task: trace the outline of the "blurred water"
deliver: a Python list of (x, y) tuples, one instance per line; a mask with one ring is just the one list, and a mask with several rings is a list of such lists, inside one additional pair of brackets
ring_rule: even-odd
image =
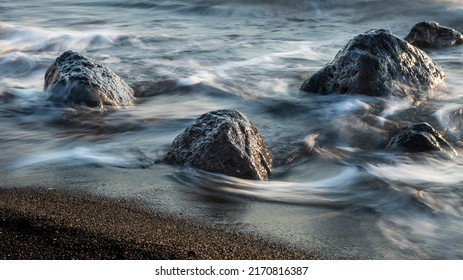
[[(415, 122), (427, 121), (446, 134), (461, 155), (462, 114), (454, 112), (462, 107), (462, 48), (458, 46), (428, 53), (446, 72), (446, 89), (431, 94), (420, 104), (411, 104), (405, 100), (349, 95), (316, 96), (298, 92), (302, 82), (330, 60), (349, 39), (373, 28), (384, 28), (403, 38), (415, 23), (422, 20), (432, 20), (463, 30), (463, 7), (456, 1), (340, 1), (202, 0), (190, 1), (52, 1), (0, 1), (0, 170), (2, 187), (34, 185), (62, 188), (78, 188), (92, 193), (136, 198), (152, 207), (201, 219), (205, 221), (245, 229), (308, 249), (327, 257), (359, 258), (463, 258), (462, 211), (463, 185), (461, 156), (453, 159), (443, 158), (432, 154), (418, 155), (397, 154), (383, 151), (388, 139), (399, 127)], [(274, 157), (275, 171), (268, 182), (249, 181), (161, 163), (172, 140), (202, 113), (222, 108), (235, 108), (246, 114), (262, 134)], [(130, 84), (145, 81), (156, 90), (153, 94), (139, 99), (132, 109), (104, 113), (88, 108), (57, 107), (47, 102), (47, 94), (43, 92), (43, 75), (56, 56), (69, 49), (76, 50), (110, 67)]]

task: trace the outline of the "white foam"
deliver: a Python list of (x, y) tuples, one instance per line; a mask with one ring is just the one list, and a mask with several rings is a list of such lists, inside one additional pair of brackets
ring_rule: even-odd
[(389, 181), (403, 182), (411, 184), (430, 183), (437, 183), (447, 185), (457, 184), (458, 183), (463, 182), (463, 165), (456, 162), (433, 159), (430, 159), (424, 162), (416, 162), (405, 159), (395, 164), (368, 164), (365, 166), (368, 173), (377, 177), (385, 179)]
[(365, 102), (355, 97), (345, 96), (341, 96), (344, 100), (337, 102), (332, 103), (324, 109), (324, 111), (328, 118), (330, 119), (334, 116), (347, 115), (356, 110), (367, 111), (369, 110), (371, 106)]
[(342, 193), (344, 189), (358, 181), (361, 177), (361, 173), (357, 167), (349, 166), (351, 167), (345, 167), (334, 175), (318, 180), (306, 182), (268, 181), (264, 182), (260, 181), (242, 179), (215, 174), (209, 175), (205, 178), (201, 178), (201, 180), (210, 180), (211, 176), (217, 178), (217, 182), (213, 182), (215, 189), (218, 185), (224, 191), (258, 198), (273, 201), (300, 203), (313, 203), (311, 202), (332, 204), (333, 202), (328, 196), (332, 194)]
[(69, 165), (76, 165), (92, 163), (105, 164), (117, 166), (130, 166), (134, 164), (134, 160), (121, 156), (120, 154), (116, 155), (111, 154), (100, 148), (79, 146), (66, 150), (62, 150), (42, 152), (25, 158), (19, 159), (13, 166), (13, 168), (20, 168), (37, 165), (46, 164), (52, 164), (64, 162)]
[(119, 36), (114, 32), (105, 30), (103, 31), (75, 31), (54, 29), (56, 30), (50, 30), (34, 27), (14, 25), (0, 22), (0, 55), (5, 53), (14, 52), (43, 51), (65, 51), (70, 49), (79, 50), (83, 50), (91, 48), (99, 48), (111, 45)]
[(384, 118), (395, 115), (396, 114), (401, 111), (403, 111), (412, 107), (412, 105), (405, 99), (393, 97), (392, 97), (388, 99), (387, 98), (386, 106), (380, 116)]
[(206, 71), (201, 71), (196, 74), (186, 78), (177, 80), (177, 85), (180, 86), (190, 86), (198, 84), (204, 82), (204, 83), (213, 84), (215, 80), (215, 76), (211, 73)]
[[(457, 137), (460, 138), (462, 135), (463, 116), (462, 107), (460, 104), (449, 103), (442, 106), (442, 107), (437, 109), (433, 115), (438, 121), (441, 127), (445, 129), (447, 133), (448, 132), (453, 134)], [(458, 114), (452, 119), (450, 115), (458, 110), (460, 110), (459, 114)]]

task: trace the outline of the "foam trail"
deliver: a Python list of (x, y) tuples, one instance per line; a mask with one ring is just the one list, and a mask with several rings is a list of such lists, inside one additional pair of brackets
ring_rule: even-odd
[(393, 97), (387, 100), (386, 105), (386, 106), (380, 116), (384, 118), (387, 118), (396, 114), (401, 111), (407, 110), (408, 109), (412, 107), (412, 106), (406, 99), (402, 99)]
[(92, 163), (114, 165), (112, 166), (127, 167), (137, 164), (135, 160), (120, 155), (112, 155), (99, 148), (81, 147), (75, 147), (68, 150), (64, 150), (40, 153), (33, 155), (29, 157), (20, 159), (13, 164), (11, 168), (22, 168), (36, 165), (62, 163), (61, 162), (71, 165), (79, 165)]
[(386, 180), (414, 184), (431, 183), (435, 183), (447, 185), (451, 185), (463, 182), (463, 165), (449, 161), (442, 161), (434, 159), (430, 159), (424, 162), (414, 162), (407, 159), (393, 165), (389, 164), (380, 164), (376, 165), (367, 163), (366, 168), (367, 173)]
[(8, 24), (0, 22), (0, 55), (12, 52), (31, 52), (50, 51), (54, 52), (61, 51), (65, 51), (70, 49), (81, 50), (106, 47), (112, 45), (118, 37), (117, 33), (105, 30), (97, 32), (87, 31), (56, 30), (52, 31), (34, 27), (30, 27)]
[(179, 174), (180, 179), (187, 184), (200, 185), (206, 188), (210, 188), (215, 190), (219, 189), (225, 192), (247, 196), (271, 201), (289, 203), (308, 204), (312, 203), (333, 205), (337, 202), (331, 197), (344, 192), (344, 189), (357, 182), (362, 178), (361, 173), (357, 167), (350, 166), (343, 169), (332, 176), (313, 181), (301, 182), (275, 181), (272, 180), (264, 182), (251, 180), (247, 180), (229, 176), (204, 172), (199, 170), (189, 169), (184, 173)]

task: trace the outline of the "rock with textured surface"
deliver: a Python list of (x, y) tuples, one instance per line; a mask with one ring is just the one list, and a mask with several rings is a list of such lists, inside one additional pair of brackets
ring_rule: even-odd
[(338, 52), (333, 61), (324, 66), (302, 85), (301, 90), (309, 92), (325, 94), (332, 93), (352, 93), (373, 96), (384, 96), (395, 95), (405, 97), (412, 100), (421, 96), (423, 91), (428, 91), (443, 85), (444, 73), (431, 59), (426, 53), (403, 40), (393, 35), (388, 31), (380, 29), (370, 31), (357, 36), (348, 42), (346, 46)]
[(235, 110), (219, 110), (204, 114), (201, 116), (181, 134), (175, 138), (167, 155), (165, 160), (178, 164), (188, 164), (195, 167), (209, 172), (220, 173), (241, 178), (248, 179), (266, 180), (272, 169), (272, 158), (260, 134), (245, 115)]
[(437, 48), (457, 45), (463, 43), (463, 34), (456, 30), (452, 28), (440, 25), (439, 23), (431, 21), (424, 21), (416, 24), (405, 38), (406, 41), (415, 46), (421, 48)]
[(45, 79), (44, 90), (50, 94), (49, 100), (58, 103), (73, 104), (104, 108), (105, 106), (120, 107), (127, 107), (133, 105), (133, 91), (124, 80), (107, 67), (74, 51), (66, 51), (58, 57), (52, 65), (46, 70)]
[(446, 153), (452, 157), (457, 155), (456, 151), (443, 137), (440, 133), (427, 123), (418, 123), (404, 128), (397, 132), (390, 140), (386, 148), (388, 150), (397, 150), (414, 153), (417, 152), (421, 152), (438, 151)]

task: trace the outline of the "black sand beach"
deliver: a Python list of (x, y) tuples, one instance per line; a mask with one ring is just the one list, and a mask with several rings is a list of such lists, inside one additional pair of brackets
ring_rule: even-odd
[(255, 237), (165, 215), (127, 202), (72, 192), (31, 188), (23, 189), (0, 189), (0, 259), (167, 259), (313, 259), (315, 256)]

